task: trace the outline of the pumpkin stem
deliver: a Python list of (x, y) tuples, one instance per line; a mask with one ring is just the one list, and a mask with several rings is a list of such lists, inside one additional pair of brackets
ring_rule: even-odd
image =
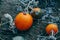
[(54, 35), (54, 31), (52, 29), (51, 33), (52, 31), (52, 37)]
[(26, 15), (26, 12), (23, 12), (24, 15)]

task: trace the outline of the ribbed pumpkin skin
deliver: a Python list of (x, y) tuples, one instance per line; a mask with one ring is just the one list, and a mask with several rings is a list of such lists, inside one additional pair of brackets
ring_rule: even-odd
[(33, 20), (32, 16), (28, 14), (25, 14), (22, 12), (20, 13), (16, 16), (14, 23), (15, 22), (16, 27), (18, 30), (23, 31), (27, 30), (32, 26)]
[(50, 24), (46, 27), (46, 31), (49, 35), (53, 29), (54, 33), (55, 35), (58, 31), (58, 26), (55, 24)]

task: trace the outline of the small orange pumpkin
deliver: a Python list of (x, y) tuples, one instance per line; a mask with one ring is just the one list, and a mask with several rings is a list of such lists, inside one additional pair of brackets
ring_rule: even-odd
[(22, 12), (21, 12), (16, 16), (15, 20), (15, 24), (17, 29), (21, 31), (23, 31), (27, 30), (32, 26), (33, 20), (32, 16), (30, 14), (26, 13), (26, 14)]
[(42, 10), (38, 7), (34, 8), (33, 7), (33, 12), (40, 12)]
[(40, 18), (40, 17), (42, 13), (40, 8), (38, 7), (34, 8), (33, 7), (33, 12), (31, 13), (32, 17), (36, 18)]
[(58, 26), (55, 24), (50, 24), (46, 27), (46, 31), (49, 35), (53, 29), (54, 33), (55, 35), (58, 31)]

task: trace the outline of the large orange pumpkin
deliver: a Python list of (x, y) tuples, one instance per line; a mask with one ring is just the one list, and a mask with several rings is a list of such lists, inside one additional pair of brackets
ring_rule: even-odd
[(50, 24), (46, 27), (46, 31), (49, 35), (53, 29), (54, 33), (55, 35), (58, 31), (58, 26), (55, 24)]
[(21, 31), (23, 31), (27, 30), (32, 26), (33, 20), (32, 16), (30, 14), (26, 13), (26, 14), (22, 12), (18, 14), (15, 19), (15, 24), (17, 29)]

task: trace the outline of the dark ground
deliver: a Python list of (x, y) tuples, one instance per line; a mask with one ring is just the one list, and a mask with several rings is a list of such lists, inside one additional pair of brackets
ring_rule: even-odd
[[(12, 40), (13, 37), (15, 37), (15, 36), (23, 36), (26, 40), (37, 40), (37, 38), (39, 34), (40, 36), (48, 36), (47, 33), (45, 32), (45, 27), (47, 26), (48, 23), (45, 23), (40, 20), (39, 20), (39, 25), (37, 19), (36, 20), (34, 20), (34, 22), (31, 28), (28, 31), (24, 31), (24, 32), (19, 31), (16, 34), (13, 34), (11, 31), (6, 31), (4, 30), (4, 31), (3, 30), (0, 32), (0, 37), (2, 37), (0, 38), (1, 40)], [(3, 14), (8, 13), (13, 17), (13, 20), (19, 11), (17, 11), (17, 8), (18, 7), (17, 4), (20, 4), (18, 0), (0, 0), (0, 16), (3, 17)], [(60, 19), (60, 11), (57, 11), (56, 13), (50, 14), (54, 16), (58, 16), (59, 18)], [(57, 1), (57, 0), (55, 0), (57, 3), (56, 3), (56, 7), (58, 9), (60, 8), (60, 0)], [(55, 37), (59, 37), (59, 38), (57, 38), (57, 40), (60, 40), (60, 37), (59, 37), (60, 36), (60, 32), (57, 33)], [(59, 30), (60, 31), (60, 25), (59, 24), (60, 24), (60, 20), (59, 20), (59, 22), (57, 22)], [(41, 4), (44, 4), (39, 7), (44, 8), (44, 6), (45, 4), (41, 3)], [(43, 40), (45, 38), (43, 37), (43, 39), (41, 37), (40, 40)], [(6, 26), (7, 24), (2, 26)], [(47, 21), (46, 19), (45, 21)], [(46, 38), (45, 40), (47, 40)], [(48, 19), (49, 20), (49, 19)], [(2, 39), (1, 38), (2, 38)]]

